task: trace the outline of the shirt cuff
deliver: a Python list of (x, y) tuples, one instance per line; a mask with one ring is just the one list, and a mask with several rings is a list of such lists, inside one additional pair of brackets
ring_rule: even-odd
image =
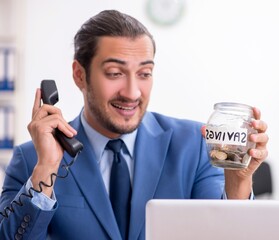
[[(51, 198), (46, 195), (43, 193), (39, 193), (35, 191), (32, 190), (33, 197), (31, 200), (31, 202), (42, 210), (48, 211), (53, 209), (54, 206), (56, 202), (56, 197), (54, 191), (53, 192)], [(33, 187), (30, 177), (27, 182), (25, 187), (26, 191), (29, 191), (30, 188)]]
[[(250, 195), (248, 199), (249, 200), (254, 200), (255, 198), (253, 191), (254, 190), (252, 190)], [(224, 189), (222, 196), (222, 199), (227, 200), (228, 199), (226, 193)]]

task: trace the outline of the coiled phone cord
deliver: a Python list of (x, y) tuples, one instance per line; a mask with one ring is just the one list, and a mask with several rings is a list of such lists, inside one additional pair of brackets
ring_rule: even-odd
[(81, 151), (79, 151), (72, 160), (69, 164), (65, 164), (61, 165), (61, 169), (62, 167), (66, 172), (64, 176), (56, 174), (57, 173), (52, 173), (50, 179), (51, 177), (51, 181), (50, 184), (46, 184), (45, 182), (41, 181), (39, 183), (39, 190), (35, 189), (32, 187), (29, 188), (28, 193), (21, 193), (17, 200), (13, 200), (10, 205), (10, 206), (5, 207), (3, 212), (0, 212), (0, 213), (4, 218), (8, 218), (9, 216), (9, 212), (12, 213), (15, 211), (14, 208), (15, 205), (22, 206), (23, 206), (23, 203), (22, 198), (24, 197), (33, 198), (33, 194), (32, 191), (39, 193), (41, 193), (43, 189), (42, 190), (42, 186), (48, 187), (52, 187), (54, 183), (54, 177), (63, 179), (67, 177), (69, 173), (69, 169), (73, 164), (76, 160), (78, 156)]

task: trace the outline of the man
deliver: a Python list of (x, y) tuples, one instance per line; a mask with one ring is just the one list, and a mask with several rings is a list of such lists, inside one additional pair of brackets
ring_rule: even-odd
[[(253, 126), (259, 133), (250, 136), (250, 140), (257, 143), (256, 149), (251, 149), (249, 153), (252, 157), (251, 163), (247, 169), (238, 171), (226, 171), (224, 176), (223, 170), (211, 166), (208, 157), (204, 140), (201, 133), (202, 124), (192, 121), (175, 119), (155, 113), (146, 112), (152, 86), (152, 74), (154, 66), (155, 44), (152, 37), (145, 27), (134, 18), (116, 11), (103, 11), (83, 24), (75, 37), (75, 54), (72, 67), (74, 81), (84, 96), (84, 106), (80, 115), (69, 124), (63, 118), (60, 110), (53, 106), (41, 103), (41, 90), (37, 90), (33, 107), (32, 120), (28, 126), (33, 141), (16, 147), (13, 158), (7, 169), (1, 200), (1, 211), (23, 193), (27, 194), (30, 187), (41, 189), (42, 193), (33, 192), (34, 198), (22, 196), (20, 205), (12, 204), (14, 212), (8, 211), (8, 216), (1, 219), (0, 239), (47, 239), (88, 239), (131, 239), (145, 239), (145, 205), (151, 198), (204, 199), (220, 198), (247, 199), (252, 198), (252, 175), (267, 155), (266, 145), (269, 139), (265, 133), (267, 126), (260, 118), (260, 112), (255, 108)], [(127, 224), (123, 234), (111, 196), (113, 190), (122, 194), (122, 190), (115, 190), (112, 182), (113, 152), (106, 145), (110, 139), (122, 139), (124, 143), (120, 155), (127, 164), (132, 191), (128, 205), (128, 213), (124, 220)], [(60, 165), (71, 162), (72, 158), (64, 151), (53, 135), (56, 127), (68, 137), (75, 136), (85, 147), (70, 170), (69, 175), (63, 179), (56, 179), (52, 184), (51, 173), (60, 173)], [(52, 187), (39, 184), (41, 181)]]

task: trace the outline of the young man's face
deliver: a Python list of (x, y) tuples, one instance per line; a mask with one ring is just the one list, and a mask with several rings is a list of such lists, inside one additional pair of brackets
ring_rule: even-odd
[(117, 137), (121, 134), (131, 132), (137, 128), (146, 110), (149, 101), (152, 84), (152, 73), (154, 65), (153, 59), (154, 57), (154, 49), (150, 38), (146, 36), (142, 36), (135, 39), (120, 37), (102, 37), (99, 41), (96, 55), (92, 60), (90, 67), (89, 85), (85, 84), (83, 91), (85, 103), (85, 116), (90, 125), (102, 134), (108, 137), (113, 138)]

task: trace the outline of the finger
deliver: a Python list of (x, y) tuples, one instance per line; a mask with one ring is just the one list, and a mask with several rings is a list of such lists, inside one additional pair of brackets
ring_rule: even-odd
[(77, 134), (77, 131), (68, 124), (60, 123), (59, 123), (57, 127), (59, 130), (67, 136), (71, 138), (72, 137)]
[(256, 134), (251, 134), (249, 139), (252, 143), (253, 142), (257, 143), (257, 145), (265, 146), (268, 143), (269, 139), (268, 135), (265, 133), (260, 133)]
[(206, 125), (204, 125), (201, 127), (201, 131), (203, 138), (205, 135), (206, 129)]
[(268, 154), (268, 151), (266, 149), (260, 150), (262, 149), (251, 149), (249, 152), (250, 156), (254, 159), (257, 160), (262, 161), (267, 158)]
[(253, 107), (253, 111), (255, 119), (258, 120), (261, 118), (261, 113), (259, 109), (255, 107)]
[(45, 117), (49, 115), (58, 115), (62, 116), (61, 110), (58, 108), (52, 105), (44, 104), (43, 104), (40, 109), (40, 113), (39, 111), (36, 117), (38, 118), (36, 119), (40, 119)]
[(259, 133), (263, 133), (267, 130), (268, 126), (267, 125), (264, 121), (260, 120), (255, 120), (253, 121), (252, 122), (252, 127), (258, 131)]
[(70, 137), (72, 137), (77, 134), (77, 131), (66, 121), (65, 120), (60, 113), (58, 114), (52, 114), (47, 116), (41, 120), (41, 125), (45, 125), (50, 127), (51, 130), (48, 131), (52, 132), (55, 129), (57, 128), (67, 136)]
[(37, 89), (36, 90), (35, 96), (34, 103), (32, 111), (32, 119), (33, 119), (35, 115), (41, 106), (41, 91), (39, 88)]
[(35, 113), (33, 117), (33, 120), (40, 120), (51, 115), (56, 115), (54, 116), (58, 117), (58, 115), (62, 116), (62, 114), (60, 109), (52, 105), (44, 104), (35, 112)]

